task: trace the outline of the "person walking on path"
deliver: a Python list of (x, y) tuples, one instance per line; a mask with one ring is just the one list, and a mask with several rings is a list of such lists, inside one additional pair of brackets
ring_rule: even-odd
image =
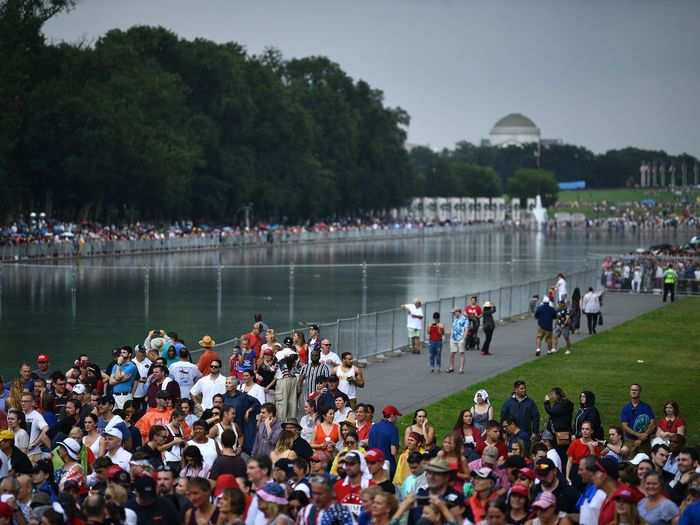
[(495, 328), (495, 323), (493, 315), (496, 311), (496, 307), (489, 301), (485, 301), (483, 308), (483, 330), (485, 337), (485, 339), (481, 349), (481, 354), (485, 356), (492, 355), (490, 351), (490, 346)]
[(581, 301), (581, 310), (586, 316), (589, 335), (593, 335), (597, 333), (596, 328), (601, 310), (600, 298), (603, 292), (604, 291), (595, 292), (592, 287), (589, 287), (588, 292), (583, 297)]
[(556, 295), (556, 299), (558, 303), (562, 301), (567, 301), (568, 297), (567, 286), (567, 282), (565, 278), (563, 273), (559, 273), (557, 276), (557, 280), (555, 284)]
[(675, 287), (678, 280), (678, 274), (673, 268), (672, 264), (669, 263), (666, 269), (663, 273), (663, 302), (666, 303), (668, 295), (670, 294), (671, 302), (675, 302)]
[(560, 300), (556, 314), (555, 330), (554, 335), (554, 345), (556, 350), (559, 346), (559, 339), (563, 338), (566, 345), (566, 349), (565, 354), (570, 354), (571, 343), (570, 338), (570, 331), (571, 319), (569, 311), (567, 308), (565, 300)]
[(465, 347), (467, 324), (468, 320), (461, 308), (456, 308), (453, 313), (454, 317), (452, 325), (450, 340), (450, 364), (447, 373), (451, 373), (454, 372), (455, 360), (455, 355), (459, 353), (460, 357), (460, 372), (464, 371), (465, 359)]
[(413, 304), (403, 304), (400, 308), (407, 311), (407, 329), (410, 348), (412, 353), (420, 354), (421, 348), (421, 336), (422, 332), (424, 316), (421, 299), (416, 298)]
[(433, 320), (429, 328), (429, 359), (430, 373), (437, 371), (439, 374), (441, 370), (441, 357), (443, 341), (445, 331), (444, 326), (440, 321), (440, 315), (438, 311), (433, 314)]
[(536, 355), (538, 358), (541, 354), (541, 343), (543, 339), (548, 344), (548, 353), (553, 353), (557, 351), (553, 342), (553, 325), (556, 314), (555, 309), (551, 306), (549, 298), (545, 296), (535, 312), (535, 317), (537, 321), (536, 346)]

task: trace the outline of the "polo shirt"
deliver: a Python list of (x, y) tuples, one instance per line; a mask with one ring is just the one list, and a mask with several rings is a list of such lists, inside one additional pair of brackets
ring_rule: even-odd
[(132, 361), (128, 361), (119, 366), (119, 370), (130, 378), (114, 385), (112, 390), (113, 394), (127, 394), (131, 393), (134, 382), (140, 375), (136, 366)]
[(213, 397), (217, 394), (224, 394), (226, 390), (225, 386), (226, 378), (220, 374), (214, 379), (210, 374), (199, 379), (190, 390), (190, 395), (202, 395), (202, 400), (201, 404), (203, 409), (210, 409), (213, 405)]

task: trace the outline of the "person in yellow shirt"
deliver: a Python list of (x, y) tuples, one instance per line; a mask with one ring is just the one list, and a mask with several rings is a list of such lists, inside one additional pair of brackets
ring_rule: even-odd
[(408, 462), (408, 458), (411, 453), (414, 452), (424, 453), (424, 439), (422, 435), (417, 432), (410, 432), (405, 441), (406, 443), (406, 448), (399, 456), (396, 471), (393, 480), (394, 485), (401, 487), (406, 478), (411, 474)]

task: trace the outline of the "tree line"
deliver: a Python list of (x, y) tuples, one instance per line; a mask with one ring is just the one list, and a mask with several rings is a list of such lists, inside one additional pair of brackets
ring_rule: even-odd
[[(533, 147), (498, 149), (459, 142), (454, 149), (435, 152), (426, 147), (404, 148), (409, 117), (405, 110), (386, 106), (382, 91), (347, 75), (340, 66), (322, 55), (286, 61), (277, 49), (254, 56), (234, 42), (219, 44), (204, 39), (186, 40), (163, 28), (138, 26), (125, 31), (111, 30), (92, 44), (47, 44), (41, 28), (50, 17), (75, 6), (75, 0), (0, 0), (0, 18), (0, 221), (36, 210), (66, 219), (123, 222), (193, 218), (198, 221), (241, 222), (241, 211), (252, 204), (254, 218), (297, 222), (353, 215), (405, 205), (413, 196), (493, 196), (533, 185), (508, 182), (520, 168), (535, 168)], [(542, 167), (551, 173), (536, 175), (561, 180), (585, 179), (592, 187), (624, 186), (638, 174), (639, 162), (666, 154), (630, 149), (595, 155), (585, 148), (555, 145), (543, 152)]]

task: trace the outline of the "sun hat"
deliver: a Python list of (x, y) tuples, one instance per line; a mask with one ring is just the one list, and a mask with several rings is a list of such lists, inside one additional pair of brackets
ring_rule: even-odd
[(256, 491), (257, 496), (264, 501), (281, 505), (285, 505), (289, 502), (285, 496), (285, 489), (280, 484), (273, 482), (268, 482), (263, 488)]
[(472, 470), (471, 475), (475, 478), (484, 479), (488, 479), (496, 482), (496, 478), (494, 474), (492, 469), (488, 467), (481, 467), (480, 469)]
[(425, 467), (425, 470), (430, 472), (437, 473), (448, 473), (452, 471), (447, 461), (443, 459), (435, 457), (436, 458), (431, 459)]
[(488, 392), (484, 389), (480, 389), (475, 393), (474, 398), (473, 400), (475, 404), (478, 403), (477, 398), (480, 395), (485, 402), (488, 402), (489, 398), (489, 396)]
[(292, 417), (288, 418), (287, 418), (282, 426), (284, 427), (282, 428), (289, 426), (293, 426), (300, 430), (302, 429), (302, 428), (297, 419)]
[(213, 348), (216, 344), (212, 337), (208, 335), (205, 335), (198, 343), (199, 346), (203, 348)]
[(556, 505), (556, 498), (552, 492), (544, 491), (539, 496), (536, 501), (532, 505), (532, 509), (538, 509), (545, 510), (551, 507)]
[(57, 442), (57, 445), (61, 446), (65, 449), (67, 453), (73, 460), (78, 461), (80, 457), (81, 445), (75, 439), (71, 438), (65, 438), (64, 440)]

